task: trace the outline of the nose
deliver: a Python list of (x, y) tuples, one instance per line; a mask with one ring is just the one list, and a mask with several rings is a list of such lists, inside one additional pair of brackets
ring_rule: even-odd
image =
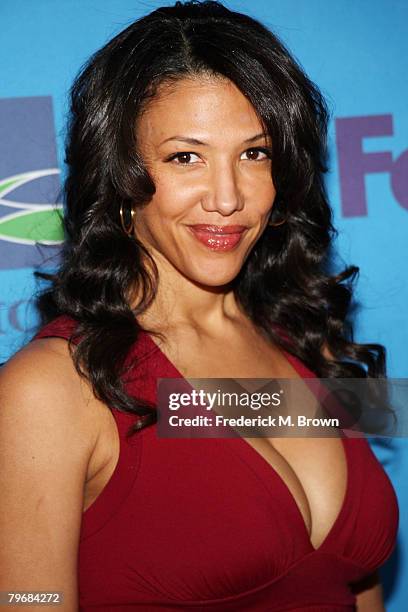
[(217, 212), (223, 216), (230, 216), (236, 211), (242, 210), (244, 203), (244, 197), (238, 181), (237, 171), (231, 164), (224, 164), (213, 168), (209, 176), (207, 175), (208, 182), (206, 186), (207, 189), (202, 201), (202, 205), (203, 209), (209, 212)]

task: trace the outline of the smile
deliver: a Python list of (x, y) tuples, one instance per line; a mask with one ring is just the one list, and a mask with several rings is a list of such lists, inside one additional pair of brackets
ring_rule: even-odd
[(193, 236), (202, 244), (211, 250), (216, 251), (229, 251), (236, 247), (240, 242), (247, 227), (240, 225), (228, 225), (224, 226), (197, 224), (188, 227)]

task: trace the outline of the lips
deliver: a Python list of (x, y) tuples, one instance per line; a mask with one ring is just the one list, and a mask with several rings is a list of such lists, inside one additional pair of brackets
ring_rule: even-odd
[(246, 226), (240, 225), (228, 225), (220, 226), (214, 225), (196, 224), (190, 227), (195, 230), (205, 232), (223, 235), (228, 234), (235, 234), (242, 233), (246, 228)]
[(231, 250), (239, 244), (247, 227), (240, 225), (223, 225), (223, 226), (203, 224), (198, 224), (189, 226), (190, 231), (197, 240), (208, 248), (214, 251), (227, 251)]

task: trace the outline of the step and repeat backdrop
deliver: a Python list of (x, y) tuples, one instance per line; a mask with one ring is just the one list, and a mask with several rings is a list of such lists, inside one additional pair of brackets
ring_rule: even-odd
[[(230, 0), (225, 5), (261, 20), (281, 37), (325, 95), (331, 111), (330, 138), (330, 172), (326, 179), (339, 233), (336, 245), (340, 263), (359, 265), (360, 275), (356, 290), (355, 336), (357, 341), (383, 343), (387, 349), (389, 377), (408, 378), (408, 3), (404, 0), (253, 0), (249, 2)], [(33, 299), (41, 288), (33, 274), (34, 270), (55, 270), (62, 238), (61, 223), (62, 206), (60, 190), (64, 175), (64, 130), (67, 111), (67, 93), (75, 74), (90, 54), (135, 19), (165, 3), (154, 1), (119, 0), (2, 0), (0, 7), (1, 31), (0, 52), (0, 362), (4, 362), (32, 336), (38, 322)], [(383, 463), (397, 490), (401, 512), (401, 529), (397, 550), (382, 571), (387, 609), (392, 612), (405, 611), (408, 598), (408, 446), (406, 438), (388, 442), (371, 440), (374, 452)]]

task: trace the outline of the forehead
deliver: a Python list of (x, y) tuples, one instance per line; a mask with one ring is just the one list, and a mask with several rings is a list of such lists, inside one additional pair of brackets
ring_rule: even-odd
[(205, 139), (211, 136), (218, 139), (228, 138), (241, 140), (263, 131), (261, 123), (252, 105), (233, 82), (225, 78), (217, 77), (203, 77), (184, 78), (177, 81), (159, 86), (156, 96), (148, 103), (137, 124), (137, 132), (141, 139), (150, 139), (154, 142), (162, 140), (174, 134), (191, 135), (195, 137)]

